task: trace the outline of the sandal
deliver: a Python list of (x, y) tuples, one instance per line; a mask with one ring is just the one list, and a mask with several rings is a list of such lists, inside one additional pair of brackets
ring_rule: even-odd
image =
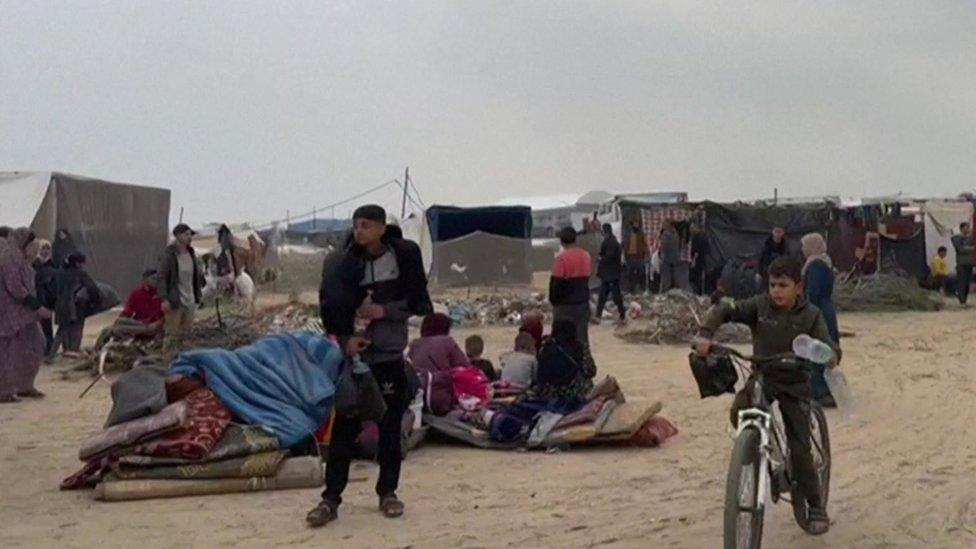
[(0, 403), (16, 403), (21, 401), (21, 400), (18, 396), (14, 395), (7, 395), (9, 396), (4, 396), (0, 397)]
[(327, 500), (322, 500), (317, 507), (308, 513), (306, 520), (309, 526), (313, 528), (319, 528), (324, 526), (338, 518), (337, 505)]
[(379, 507), (381, 511), (386, 518), (397, 518), (403, 515), (405, 508), (404, 504), (394, 495), (388, 495), (390, 496), (385, 496), (380, 499)]
[(808, 509), (807, 524), (805, 530), (810, 534), (816, 536), (825, 534), (829, 530), (830, 524), (829, 518), (824, 508), (815, 506), (809, 506)]
[(46, 395), (42, 392), (36, 389), (32, 389), (28, 391), (22, 392), (17, 394), (18, 397), (38, 399), (43, 399)]

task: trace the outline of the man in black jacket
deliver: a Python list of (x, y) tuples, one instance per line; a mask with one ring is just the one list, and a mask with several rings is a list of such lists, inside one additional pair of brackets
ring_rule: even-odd
[[(427, 282), (419, 247), (413, 242), (388, 236), (385, 211), (379, 206), (369, 205), (358, 208), (354, 214), (354, 233), (347, 247), (326, 259), (320, 290), (321, 316), (327, 333), (337, 338), (347, 356), (359, 356), (369, 367), (380, 388), (388, 408), (379, 425), (378, 457), (380, 472), (376, 488), (381, 512), (388, 518), (400, 517), (404, 511), (404, 505), (396, 496), (401, 468), (401, 425), (403, 415), (412, 397), (409, 391), (403, 354), (408, 342), (407, 318), (431, 313), (433, 309), (427, 289)], [(308, 514), (307, 521), (311, 527), (321, 527), (337, 518), (342, 494), (348, 482), (349, 467), (354, 453), (354, 441), (361, 428), (360, 419), (337, 416), (333, 428), (326, 470), (326, 487), (319, 505)]]
[(764, 244), (759, 263), (759, 271), (757, 274), (757, 282), (761, 284), (761, 289), (764, 289), (765, 283), (768, 279), (768, 270), (770, 266), (777, 258), (788, 255), (788, 252), (785, 229), (781, 227), (775, 227), (771, 235)]
[(611, 294), (618, 311), (620, 324), (626, 321), (620, 284), (622, 269), (622, 247), (613, 233), (611, 224), (604, 224), (602, 228), (605, 240), (601, 244), (597, 275), (601, 282), (601, 286), (594, 324), (599, 324), (608, 298)]
[(157, 292), (162, 300), (162, 309), (165, 315), (164, 328), (167, 349), (172, 349), (179, 345), (184, 334), (192, 328), (196, 310), (202, 299), (202, 289), (205, 283), (192, 246), (192, 238), (196, 234), (188, 225), (180, 223), (173, 230), (174, 242), (165, 248), (158, 270), (158, 281)]

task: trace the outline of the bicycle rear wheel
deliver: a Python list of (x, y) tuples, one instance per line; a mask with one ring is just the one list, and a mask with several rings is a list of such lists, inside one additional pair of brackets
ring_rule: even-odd
[(740, 433), (735, 442), (732, 454), (727, 480), (724, 520), (724, 549), (759, 549), (761, 545), (764, 514), (764, 506), (760, 505), (765, 495), (759, 493), (760, 463), (760, 434), (756, 428), (747, 428)]

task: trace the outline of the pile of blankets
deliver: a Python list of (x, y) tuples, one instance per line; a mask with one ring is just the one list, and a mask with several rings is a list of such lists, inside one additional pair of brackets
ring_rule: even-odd
[(667, 419), (657, 416), (663, 407), (660, 402), (637, 403), (627, 402), (615, 378), (607, 375), (589, 394), (585, 404), (568, 409), (565, 404), (527, 400), (518, 388), (497, 383), (492, 388), (492, 399), (484, 406), (465, 406), (465, 398), (459, 399), (459, 406), (445, 415), (424, 414), (424, 422), (433, 430), (443, 435), (478, 447), (496, 449), (530, 448), (549, 449), (581, 444), (621, 444), (651, 447), (658, 446), (679, 432)]
[(336, 345), (316, 334), (299, 332), (268, 336), (238, 350), (209, 349), (182, 353), (169, 368), (142, 366), (126, 373), (112, 385), (113, 407), (104, 430), (89, 436), (78, 453), (85, 466), (62, 482), (62, 490), (95, 486), (95, 498), (108, 501), (320, 486), (324, 480), (319, 456), (292, 457), (295, 451), (325, 427), (331, 413), (336, 384), (343, 358)]

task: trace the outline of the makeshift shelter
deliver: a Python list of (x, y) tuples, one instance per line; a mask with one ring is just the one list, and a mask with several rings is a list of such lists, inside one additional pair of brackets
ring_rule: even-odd
[(526, 206), (531, 208), (532, 222), (532, 238), (555, 238), (559, 230), (564, 227), (569, 226), (579, 229), (583, 221), (591, 218), (594, 212), (600, 213), (613, 201), (614, 197), (611, 193), (605, 191), (598, 190), (585, 193), (575, 193), (541, 196), (518, 197), (505, 199), (497, 202), (495, 206)]
[(442, 206), (433, 206), (427, 210), (426, 217), (432, 244), (432, 263), (430, 274), (433, 281), (442, 285), (470, 285), (527, 284), (531, 282), (531, 271), (530, 266), (532, 217), (530, 208), (522, 206), (462, 208)]
[(52, 240), (57, 230), (64, 229), (70, 233), (77, 248), (87, 256), (87, 270), (96, 280), (106, 283), (124, 294), (138, 284), (144, 269), (155, 266), (167, 242), (170, 205), (170, 190), (118, 183), (55, 172), (1, 172), (0, 177), (0, 225), (29, 226), (40, 237)]
[(806, 234), (815, 232), (825, 234), (830, 223), (832, 206), (825, 202), (821, 204), (777, 206), (757, 206), (742, 204), (720, 204), (707, 201), (704, 205), (706, 234), (709, 242), (706, 268), (710, 271), (722, 268), (726, 262), (735, 259), (750, 259), (758, 257), (775, 227), (782, 227), (786, 232), (789, 253), (800, 255), (800, 239)]
[(341, 243), (347, 233), (352, 227), (352, 219), (318, 219), (314, 218), (288, 224), (285, 230), (285, 238), (288, 243), (307, 243), (323, 248), (333, 247)]
[(945, 246), (948, 251), (947, 261), (951, 272), (956, 269), (956, 254), (955, 249), (951, 242), (951, 237), (956, 233), (961, 223), (969, 223), (973, 220), (974, 208), (970, 201), (954, 201), (930, 200), (921, 203), (921, 211), (924, 217), (925, 253), (928, 260), (934, 257), (941, 246)]

